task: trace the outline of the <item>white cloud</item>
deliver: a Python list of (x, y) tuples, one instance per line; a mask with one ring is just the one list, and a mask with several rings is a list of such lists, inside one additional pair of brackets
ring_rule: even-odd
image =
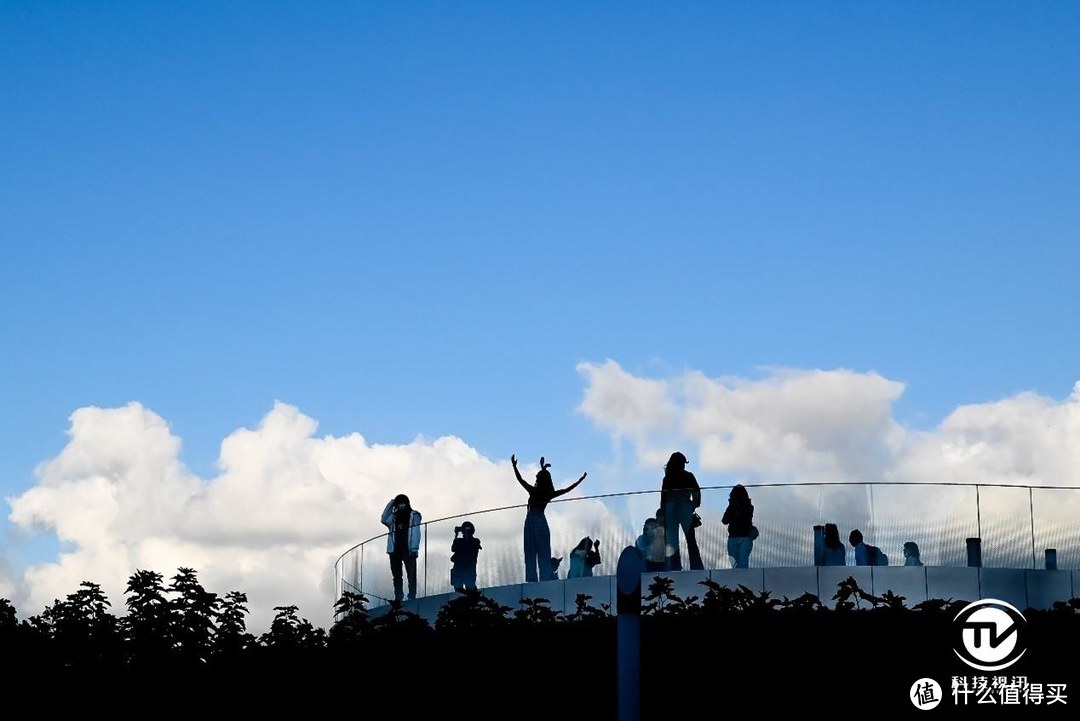
[(1060, 402), (1031, 393), (1023, 393), (994, 402), (958, 407), (931, 433), (913, 434), (897, 464), (896, 475), (920, 481), (1001, 483), (1062, 486), (1077, 486), (1080, 466), (1080, 384), (1076, 385), (1069, 398)]
[(802, 371), (780, 370), (759, 381), (736, 378), (711, 379), (698, 372), (688, 372), (669, 379), (641, 379), (630, 374), (610, 360), (601, 366), (581, 363), (578, 368), (589, 384), (578, 410), (598, 426), (634, 443), (642, 467), (660, 467), (674, 448), (696, 454), (697, 464), (704, 472), (781, 480), (828, 481), (863, 479), (884, 469), (900, 430), (891, 416), (890, 405), (901, 395), (904, 385), (872, 373), (862, 374), (849, 371)]
[[(62, 545), (55, 559), (28, 567), (19, 576), (0, 563), (0, 591), (26, 616), (77, 590), (83, 580), (101, 584), (117, 613), (124, 613), (124, 586), (135, 569), (150, 569), (171, 577), (179, 567), (192, 567), (206, 588), (221, 595), (236, 589), (249, 595), (249, 629), (259, 634), (269, 626), (274, 606), (297, 605), (301, 615), (326, 629), (332, 621), (334, 562), (348, 547), (384, 533), (378, 517), (387, 500), (403, 491), (429, 521), (468, 512), (484, 545), (479, 572), (488, 578), (520, 577), (524, 495), (506, 460), (491, 461), (456, 436), (394, 445), (372, 445), (359, 435), (317, 437), (317, 422), (290, 405), (278, 402), (254, 429), (239, 429), (222, 441), (217, 476), (198, 479), (180, 461), (181, 443), (162, 418), (136, 402), (121, 408), (81, 408), (72, 415), (68, 443), (59, 455), (36, 468), (37, 485), (9, 500), (11, 521), (21, 529), (55, 533)], [(622, 491), (658, 489), (660, 467), (675, 447), (688, 453), (703, 485), (719, 486), (732, 480), (1005, 482), (1076, 487), (1080, 456), (1080, 383), (1069, 398), (1059, 401), (1029, 393), (956, 409), (936, 429), (912, 431), (897, 423), (891, 411), (905, 385), (872, 372), (769, 370), (760, 378), (710, 378), (696, 371), (655, 379), (637, 377), (612, 362), (578, 365), (587, 384), (578, 410), (635, 455), (640, 474), (621, 473)], [(648, 494), (619, 502), (595, 500), (553, 504), (549, 509), (554, 555), (562, 556), (583, 535), (604, 538), (605, 572), (612, 572), (621, 545), (631, 541), (657, 500)], [(862, 526), (869, 503), (865, 495), (760, 490), (754, 502), (777, 523), (779, 499), (815, 513), (822, 505)], [(427, 528), (427, 569), (433, 588), (445, 583), (450, 544), (457, 518)], [(364, 558), (365, 587), (385, 589), (390, 579), (383, 545), (377, 541)], [(875, 495), (880, 523), (892, 514), (907, 535), (912, 532), (910, 498), (894, 504), (884, 489)], [(955, 509), (946, 503), (919, 521), (927, 534), (962, 512), (972, 517), (970, 499), (960, 492)], [(1075, 519), (1076, 493), (1039, 508), (1046, 518)], [(573, 496), (609, 487), (599, 469)], [(949, 558), (930, 543), (924, 547), (924, 559)], [(569, 469), (554, 480), (560, 488), (578, 477)], [(522, 474), (530, 481), (537, 467), (522, 460)], [(990, 519), (995, 509), (984, 496), (982, 514)], [(804, 515), (789, 533), (802, 535)], [(503, 507), (508, 510), (483, 515), (476, 510)], [(1072, 542), (1065, 535), (1046, 543)]]
[[(1080, 383), (1063, 402), (1026, 392), (994, 402), (959, 407), (931, 431), (905, 428), (894, 419), (892, 409), (905, 385), (870, 372), (770, 369), (760, 378), (711, 378), (694, 371), (659, 379), (636, 378), (610, 361), (601, 368), (584, 364), (586, 380), (598, 384), (585, 390), (586, 399), (602, 396), (619, 402), (582, 404), (579, 410), (601, 428), (629, 442), (640, 466), (653, 467), (674, 448), (687, 453), (702, 486), (725, 487), (736, 481), (758, 486), (775, 482), (820, 483), (864, 483), (868, 482), (1043, 485), (1076, 489), (1080, 464)], [(879, 486), (871, 491), (862, 485), (796, 489), (763, 487), (755, 490), (757, 510), (777, 535), (758, 544), (781, 563), (801, 562), (811, 524), (831, 520), (846, 528), (872, 529), (890, 554), (898, 554), (903, 540), (918, 539), (929, 562), (953, 563), (963, 551), (964, 537), (981, 533), (997, 564), (1030, 564), (1036, 548), (1059, 546), (1073, 563), (1080, 555), (1075, 519), (1080, 511), (1080, 493), (1013, 489), (936, 488), (932, 493), (917, 486)], [(723, 492), (705, 492), (706, 519), (723, 511)], [(633, 434), (626, 433), (618, 415), (621, 408), (633, 408)], [(659, 402), (661, 412), (650, 416), (648, 405)]]
[[(303, 616), (323, 628), (330, 624), (333, 601), (333, 562), (347, 547), (385, 531), (378, 519), (386, 502), (399, 491), (408, 494), (427, 520), (478, 509), (520, 504), (526, 500), (507, 463), (487, 460), (459, 439), (450, 437), (399, 445), (370, 445), (359, 435), (317, 438), (315, 421), (287, 404), (277, 403), (255, 429), (239, 429), (221, 443), (220, 474), (209, 480), (196, 479), (179, 461), (180, 444), (163, 419), (136, 402), (120, 409), (84, 408), (72, 414), (69, 443), (57, 457), (39, 466), (37, 485), (10, 501), (12, 522), (21, 528), (53, 531), (66, 545), (55, 561), (26, 568), (17, 606), (22, 615), (37, 613), (48, 604), (77, 590), (81, 581), (99, 582), (118, 612), (123, 612), (123, 594), (127, 579), (137, 569), (158, 570), (168, 579), (180, 566), (194, 568), (206, 589), (221, 594), (237, 589), (249, 595), (251, 630), (266, 630), (276, 605), (298, 605)], [(515, 523), (503, 523), (505, 534), (520, 534), (520, 512)], [(385, 555), (376, 559), (379, 572), (387, 576)], [(485, 529), (497, 547), (497, 525)]]

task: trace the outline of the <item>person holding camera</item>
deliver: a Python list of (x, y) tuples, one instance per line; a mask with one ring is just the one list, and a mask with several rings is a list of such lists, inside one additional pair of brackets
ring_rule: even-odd
[(642, 556), (644, 564), (644, 570), (648, 572), (665, 570), (666, 553), (665, 532), (663, 525), (653, 516), (644, 521), (642, 532), (638, 537), (635, 544)]
[(474, 525), (470, 521), (466, 521), (461, 525), (454, 528), (455, 536), (451, 549), (451, 583), (456, 592), (463, 592), (467, 590), (476, 590), (476, 571), (478, 556), (481, 546), (480, 540), (476, 538)]
[(511, 455), (511, 462), (517, 481), (528, 492), (529, 498), (523, 532), (526, 583), (550, 579), (554, 574), (551, 561), (551, 550), (550, 531), (545, 514), (545, 510), (549, 502), (555, 498), (571, 491), (586, 478), (587, 473), (583, 473), (577, 481), (562, 489), (556, 491), (549, 471), (550, 463), (546, 463), (543, 456), (540, 460), (540, 469), (536, 474), (535, 485), (531, 485), (523, 479), (517, 465), (516, 455)]
[(395, 605), (400, 605), (403, 597), (403, 566), (408, 582), (408, 600), (415, 600), (417, 583), (416, 573), (421, 531), (421, 514), (412, 508), (408, 496), (399, 493), (387, 505), (382, 513), (381, 522), (388, 527), (387, 550), (390, 562), (395, 596), (394, 601)]
[(593, 568), (601, 563), (601, 557), (599, 551), (600, 540), (594, 540), (589, 537), (584, 537), (573, 550), (570, 554), (570, 564), (567, 578), (593, 577)]

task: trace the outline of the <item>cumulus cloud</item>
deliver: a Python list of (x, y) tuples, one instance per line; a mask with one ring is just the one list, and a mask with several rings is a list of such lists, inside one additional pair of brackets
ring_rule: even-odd
[(957, 408), (937, 428), (920, 431), (903, 427), (893, 416), (892, 407), (904, 392), (904, 384), (873, 372), (767, 369), (761, 378), (710, 378), (697, 370), (658, 379), (636, 377), (609, 360), (602, 364), (581, 363), (577, 368), (588, 384), (578, 411), (603, 430), (630, 441), (641, 467), (655, 467), (675, 448), (690, 450), (703, 474), (750, 480), (817, 482), (902, 480), (907, 481), (1077, 485), (1076, 470), (1080, 465), (1080, 382), (1063, 402), (1026, 392), (1001, 400)]
[(924, 481), (999, 483), (1063, 486), (1077, 486), (1080, 466), (1080, 382), (1065, 401), (1058, 401), (1032, 393), (1022, 393), (998, 401), (958, 407), (933, 432), (912, 434), (897, 465), (896, 475)]
[[(964, 537), (981, 534), (997, 565), (1031, 566), (1035, 548), (1062, 546), (1071, 563), (1080, 559), (1075, 519), (1080, 515), (1080, 494), (1049, 490), (974, 488), (977, 483), (1077, 488), (1080, 463), (1080, 383), (1064, 401), (1024, 392), (1004, 399), (959, 407), (932, 430), (908, 429), (894, 419), (893, 405), (904, 392), (904, 384), (869, 371), (765, 369), (759, 378), (711, 378), (696, 370), (661, 378), (638, 378), (610, 360), (602, 364), (582, 364), (577, 368), (589, 383), (578, 411), (612, 436), (628, 440), (640, 468), (653, 468), (675, 448), (690, 454), (702, 486), (727, 487), (736, 482), (756, 485), (756, 505), (775, 535), (759, 544), (765, 561), (784, 565), (805, 563), (806, 536), (811, 524), (834, 520), (843, 528), (861, 527), (878, 533), (879, 543), (897, 555), (904, 539), (925, 542), (927, 562), (963, 565)], [(905, 486), (842, 486), (869, 482), (973, 484), (958, 488)], [(706, 514), (719, 515), (726, 501), (724, 493), (705, 493)], [(799, 487), (772, 487), (774, 483), (831, 484)], [(631, 409), (629, 425), (622, 417), (623, 409)], [(713, 554), (724, 560), (722, 547)]]
[[(479, 509), (523, 504), (525, 497), (506, 462), (492, 463), (455, 436), (398, 445), (369, 445), (362, 436), (316, 437), (317, 423), (292, 406), (278, 402), (254, 429), (238, 429), (222, 442), (218, 476), (203, 480), (192, 475), (179, 460), (180, 442), (162, 418), (136, 402), (121, 408), (82, 408), (72, 415), (68, 442), (61, 454), (37, 467), (38, 484), (10, 501), (10, 520), (20, 528), (56, 533), (65, 548), (54, 561), (28, 567), (23, 574), (18, 608), (26, 616), (75, 591), (83, 580), (98, 582), (121, 613), (125, 583), (135, 569), (157, 570), (168, 578), (180, 567), (194, 567), (204, 587), (220, 595), (236, 589), (249, 595), (251, 629), (267, 629), (275, 606), (297, 605), (302, 615), (321, 627), (329, 627), (335, 595), (333, 563), (346, 548), (386, 531), (378, 520), (387, 501), (398, 493), (407, 493), (427, 521)], [(509, 547), (520, 533), (523, 511), (505, 512), (478, 526), (496, 549), (504, 536)], [(442, 533), (429, 557), (443, 559), (453, 537), (453, 521), (430, 531)], [(389, 579), (385, 554), (377, 552), (364, 561), (371, 574)], [(589, 514), (584, 507), (566, 515)]]
[[(221, 595), (234, 590), (248, 594), (252, 632), (268, 629), (274, 606), (295, 605), (314, 625), (329, 627), (336, 593), (335, 562), (375, 600), (391, 592), (383, 540), (346, 552), (360, 541), (384, 534), (378, 517), (391, 496), (406, 492), (426, 521), (447, 518), (427, 527), (421, 556), (422, 594), (448, 591), (449, 550), (454, 527), (468, 516), (483, 544), (478, 571), (488, 584), (522, 580), (521, 532), (526, 497), (505, 460), (491, 461), (456, 436), (397, 444), (371, 444), (360, 434), (318, 437), (318, 423), (291, 405), (277, 402), (254, 428), (240, 428), (222, 440), (216, 476), (197, 478), (180, 460), (181, 443), (165, 420), (137, 402), (118, 408), (82, 408), (73, 413), (65, 449), (36, 468), (37, 484), (9, 501), (11, 522), (22, 531), (55, 534), (61, 546), (54, 558), (17, 570), (0, 561), (0, 596), (10, 598), (25, 617), (77, 590), (82, 581), (98, 582), (121, 614), (126, 581), (136, 569), (156, 570), (168, 578), (180, 567), (194, 568), (205, 588)], [(637, 471), (629, 472), (618, 462), (619, 479), (605, 479), (602, 458), (573, 503), (554, 502), (548, 510), (555, 556), (563, 556), (585, 534), (602, 540), (606, 558), (601, 573), (612, 573), (619, 549), (632, 540), (657, 503), (655, 494), (579, 500), (590, 487), (631, 491), (659, 489), (659, 471), (673, 448), (687, 452), (704, 487), (752, 483), (764, 533), (754, 563), (800, 564), (808, 524), (827, 519), (879, 534), (875, 541), (898, 559), (903, 540), (919, 540), (926, 563), (960, 563), (964, 537), (978, 528), (1006, 539), (1005, 562), (1030, 563), (1034, 539), (1015, 519), (1016, 507), (1028, 512), (1028, 493), (1019, 489), (983, 493), (977, 514), (974, 493), (965, 489), (912, 496), (889, 488), (767, 487), (767, 482), (885, 481), (1030, 484), (1076, 488), (1080, 456), (1080, 383), (1064, 401), (1029, 393), (958, 408), (932, 429), (906, 429), (891, 412), (905, 385), (869, 371), (765, 369), (758, 378), (711, 378), (696, 370), (657, 378), (638, 377), (609, 360), (577, 366), (586, 384), (578, 411), (634, 455)], [(1063, 566), (1076, 554), (1077, 494), (1048, 490), (1034, 499), (1040, 546), (1058, 545)], [(702, 551), (718, 566), (726, 560), (719, 517), (726, 494), (714, 491), (703, 508)], [(571, 483), (583, 469), (560, 469), (556, 460), (556, 486)], [(530, 481), (538, 467), (522, 460), (521, 473)]]

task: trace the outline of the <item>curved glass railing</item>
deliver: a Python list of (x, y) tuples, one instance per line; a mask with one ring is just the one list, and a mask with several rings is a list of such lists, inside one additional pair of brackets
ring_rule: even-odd
[[(1080, 568), (1080, 488), (976, 484), (878, 483), (778, 484), (746, 485), (755, 507), (755, 524), (761, 531), (750, 558), (750, 567), (778, 568), (814, 565), (814, 525), (836, 523), (845, 542), (850, 529), (860, 528), (867, 542), (885, 551), (891, 565), (903, 565), (903, 543), (917, 542), (924, 566), (968, 566), (968, 538), (980, 538), (982, 567), (1013, 568), (1046, 568), (1046, 549), (1054, 549), (1057, 569)], [(477, 566), (477, 583), (482, 589), (525, 582), (522, 530), (526, 508), (523, 504), (464, 513), (423, 523), (417, 570), (417, 596), (450, 593), (450, 549), (456, 526), (471, 520), (482, 545)], [(619, 553), (638, 538), (645, 518), (654, 516), (660, 501), (659, 491), (641, 491), (557, 499), (546, 507), (554, 557), (564, 559), (557, 569), (559, 578), (565, 578), (570, 550), (585, 536), (601, 541), (602, 562), (593, 574), (613, 576)], [(376, 606), (394, 597), (384, 533), (355, 545), (342, 554), (335, 563), (337, 598), (346, 590), (363, 594)], [(701, 524), (696, 536), (706, 569), (731, 568), (726, 546), (727, 532), (721, 521), (731, 487), (702, 487)], [(680, 538), (681, 556), (686, 567), (685, 541)], [(848, 565), (854, 565), (853, 552), (848, 547)]]

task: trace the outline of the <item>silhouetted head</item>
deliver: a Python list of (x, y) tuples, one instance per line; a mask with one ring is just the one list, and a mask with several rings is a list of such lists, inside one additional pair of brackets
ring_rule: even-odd
[(591, 538), (586, 536), (580, 540), (574, 550), (583, 550), (587, 551), (591, 548), (593, 543)]
[(475, 528), (473, 523), (469, 521), (466, 521), (461, 524), (462, 533), (467, 536), (472, 536), (475, 532)]
[(912, 541), (904, 542), (903, 549), (905, 557), (910, 557), (918, 560), (920, 557), (920, 551), (918, 545)]
[(827, 523), (824, 527), (824, 540), (826, 547), (833, 548), (839, 548), (843, 547), (842, 540), (841, 542), (837, 525), (832, 523)]
[(863, 535), (860, 530), (855, 529), (850, 532), (849, 537), (849, 541), (850, 545), (854, 547), (863, 542)]
[(410, 507), (410, 501), (407, 495), (403, 494), (398, 494), (394, 499), (394, 506), (401, 506)]
[(655, 530), (658, 525), (658, 522), (656, 518), (647, 518), (643, 525), (643, 532), (646, 534), (656, 531)]
[(540, 469), (537, 473), (535, 479), (537, 487), (541, 487), (554, 492), (554, 487), (552, 478), (550, 472), (546, 469), (550, 468), (551, 464), (546, 462), (543, 456), (540, 460)]
[(750, 502), (750, 497), (745, 487), (741, 484), (737, 484), (732, 489), (729, 495), (729, 500), (732, 501), (745, 504)]
[(684, 454), (680, 452), (673, 452), (670, 457), (669, 460), (665, 466), (665, 470), (669, 472), (676, 470), (680, 470), (684, 469), (688, 463), (688, 460)]

